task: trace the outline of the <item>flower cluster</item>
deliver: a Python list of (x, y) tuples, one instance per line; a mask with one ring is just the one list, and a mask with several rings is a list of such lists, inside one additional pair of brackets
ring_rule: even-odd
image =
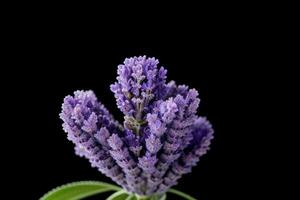
[(184, 174), (189, 173), (192, 167), (196, 165), (200, 158), (209, 148), (210, 142), (213, 137), (213, 130), (211, 125), (206, 119), (196, 114), (199, 103), (198, 92), (194, 89), (190, 89), (184, 85), (176, 85), (174, 81), (166, 82), (167, 71), (162, 67), (158, 67), (158, 60), (144, 56), (125, 59), (124, 63), (118, 66), (118, 73), (117, 82), (110, 86), (115, 96), (118, 107), (124, 115), (123, 125), (119, 124), (108, 111), (97, 99), (92, 91), (76, 91), (73, 96), (67, 96), (64, 100), (60, 116), (63, 121), (63, 128), (68, 134), (68, 139), (74, 143), (76, 154), (87, 158), (94, 167), (120, 185), (127, 191), (141, 195), (163, 194), (171, 187), (177, 184), (177, 180)]

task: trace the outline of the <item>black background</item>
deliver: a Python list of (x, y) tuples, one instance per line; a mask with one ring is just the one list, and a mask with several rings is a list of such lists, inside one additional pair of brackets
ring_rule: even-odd
[(30, 199), (36, 199), (54, 187), (73, 181), (90, 180), (111, 181), (89, 165), (88, 161), (75, 155), (71, 144), (62, 129), (59, 115), (63, 98), (79, 89), (93, 89), (98, 98), (114, 115), (117, 119), (122, 120), (121, 113), (117, 110), (114, 98), (108, 87), (115, 81), (117, 66), (127, 57), (143, 55), (156, 57), (168, 71), (168, 80), (174, 80), (180, 84), (186, 84), (198, 90), (201, 100), (198, 114), (209, 118), (215, 130), (215, 138), (212, 143), (211, 149), (201, 160), (191, 173), (183, 177), (176, 188), (202, 200), (217, 199), (242, 199), (256, 194), (264, 188), (265, 179), (269, 179), (268, 170), (261, 164), (273, 156), (265, 151), (258, 152), (265, 135), (264, 129), (258, 126), (264, 113), (258, 112), (259, 104), (264, 103), (263, 94), (268, 93), (270, 88), (268, 84), (260, 84), (262, 80), (273, 72), (266, 67), (266, 60), (261, 59), (267, 55), (268, 35), (237, 23), (231, 24), (225, 23), (206, 25), (196, 24), (194, 28), (184, 30), (182, 34), (175, 28), (168, 32), (150, 29), (129, 32), (130, 37), (122, 37), (125, 29), (119, 30), (120, 34), (104, 35), (101, 29), (71, 29), (62, 25), (34, 29), (26, 26), (22, 30), (24, 34), (20, 36), (17, 34), (14, 41), (8, 51), (15, 51), (17, 56), (11, 59), (9, 66), (15, 78), (6, 83), (13, 87), (8, 94), (10, 101), (15, 102), (12, 107), (18, 110), (11, 119), (18, 120), (18, 126), (11, 127), (16, 131), (14, 142), (20, 144), (22, 148), (12, 150), (18, 152), (9, 158), (16, 162), (17, 179), (25, 190), (24, 195)]

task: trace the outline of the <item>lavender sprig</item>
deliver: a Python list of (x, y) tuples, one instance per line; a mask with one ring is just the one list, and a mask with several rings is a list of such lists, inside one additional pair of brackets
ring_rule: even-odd
[(155, 195), (161, 196), (173, 186), (177, 184), (182, 175), (190, 172), (192, 167), (198, 163), (200, 157), (206, 153), (209, 148), (210, 142), (213, 137), (213, 130), (211, 124), (203, 117), (197, 116), (197, 111), (200, 101), (197, 90), (191, 89), (184, 85), (176, 85), (174, 81), (166, 82), (167, 69), (158, 66), (158, 60), (142, 56), (125, 59), (124, 63), (118, 66), (118, 72), (117, 81), (111, 85), (111, 89), (115, 96), (118, 107), (124, 115), (123, 125), (117, 122), (104, 106), (99, 102), (92, 91), (76, 91), (73, 96), (67, 96), (64, 101), (60, 116), (63, 121), (63, 128), (68, 134), (68, 139), (74, 143), (76, 154), (87, 158), (94, 167), (121, 186), (128, 192), (147, 197)]

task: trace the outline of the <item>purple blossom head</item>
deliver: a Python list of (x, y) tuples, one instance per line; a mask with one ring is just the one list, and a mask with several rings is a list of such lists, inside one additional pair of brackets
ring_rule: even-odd
[(159, 99), (163, 93), (165, 85), (166, 79), (166, 70), (162, 67), (158, 67), (159, 61), (154, 58), (146, 58), (146, 56), (137, 57), (129, 58), (125, 59), (124, 63), (118, 66), (118, 71), (117, 82), (111, 85), (111, 91), (114, 92), (116, 99), (118, 108), (127, 116), (132, 116), (137, 119), (141, 119), (151, 110), (152, 104), (154, 101)]
[(176, 184), (178, 179), (184, 174), (190, 172), (192, 167), (196, 165), (200, 157), (206, 153), (209, 148), (210, 142), (213, 137), (213, 128), (206, 118), (196, 115), (200, 101), (197, 90), (184, 85), (176, 85), (174, 81), (166, 82), (167, 70), (158, 66), (159, 62), (154, 58), (143, 56), (125, 59), (124, 63), (118, 66), (118, 72), (117, 81), (111, 85), (111, 89), (115, 96), (118, 108), (124, 113), (123, 125), (116, 121), (106, 108), (99, 102), (92, 91), (76, 91), (73, 96), (65, 97), (60, 116), (63, 121), (63, 127), (69, 140), (74, 143), (76, 154), (86, 158), (90, 161), (91, 165), (120, 185), (126, 190), (141, 195), (149, 195), (163, 193)]

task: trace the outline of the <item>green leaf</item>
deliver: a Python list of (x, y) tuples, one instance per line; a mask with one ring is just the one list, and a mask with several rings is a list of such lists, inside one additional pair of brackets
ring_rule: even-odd
[(114, 185), (102, 182), (92, 181), (79, 181), (81, 182), (77, 182), (71, 183), (58, 187), (47, 193), (42, 197), (41, 196), (40, 200), (77, 200), (82, 199), (86, 197), (105, 192), (112, 191), (118, 191), (122, 189)]
[(171, 189), (167, 192), (172, 193), (183, 198), (187, 200), (198, 200), (189, 195), (180, 191), (173, 189)]
[(124, 200), (128, 197), (128, 193), (127, 193), (123, 190), (119, 190), (121, 191), (118, 191), (114, 193), (105, 200)]

